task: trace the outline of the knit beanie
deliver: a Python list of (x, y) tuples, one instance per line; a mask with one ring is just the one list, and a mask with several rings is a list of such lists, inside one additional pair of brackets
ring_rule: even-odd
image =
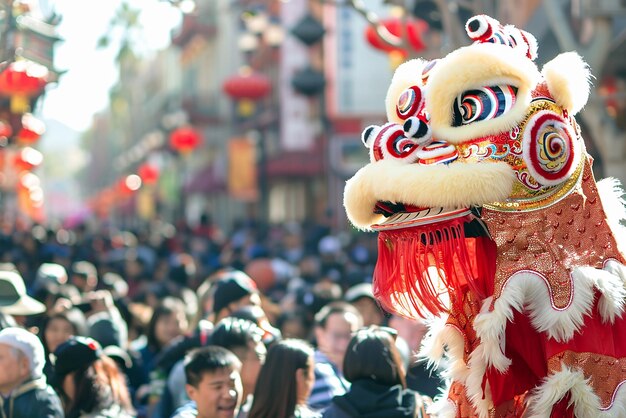
[(216, 288), (214, 295), (213, 310), (215, 313), (219, 313), (222, 309), (226, 307), (231, 303), (239, 300), (248, 295), (258, 292), (255, 282), (246, 274), (244, 272), (236, 270), (228, 273), (213, 284)]

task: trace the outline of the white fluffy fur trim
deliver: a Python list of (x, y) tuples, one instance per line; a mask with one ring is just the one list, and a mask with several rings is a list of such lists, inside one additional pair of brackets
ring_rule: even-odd
[[(598, 310), (602, 319), (603, 323), (614, 323), (616, 316), (621, 317), (624, 311), (624, 304), (626, 296), (626, 290), (624, 286), (624, 282), (620, 275), (616, 275), (606, 269), (598, 269), (590, 267), (582, 267), (575, 270), (573, 274), (578, 274), (591, 281), (601, 294), (598, 304)], [(611, 268), (616, 269), (615, 264), (610, 264)], [(613, 260), (613, 263), (618, 264), (617, 262)]]
[(432, 365), (436, 367), (445, 354), (445, 346), (448, 339), (443, 336), (449, 331), (446, 324), (449, 315), (443, 315), (438, 317), (433, 317), (426, 321), (427, 332), (422, 339), (420, 349), (418, 356), (428, 359), (429, 365)]
[[(480, 338), (483, 348), (481, 352), (484, 356), (484, 360), (487, 365), (495, 367), (499, 372), (505, 372), (511, 363), (511, 360), (506, 357), (501, 346), (507, 322), (512, 320), (513, 314), (512, 308), (517, 310), (521, 310), (521, 303), (523, 303), (523, 294), (515, 289), (502, 295), (496, 303), (494, 310), (490, 312), (488, 310), (492, 302), (492, 297), (486, 299), (483, 303), (481, 313), (476, 316), (473, 325), (478, 337)], [(498, 302), (504, 297), (503, 303)]]
[(485, 352), (485, 344), (479, 344), (471, 354), (468, 362), (469, 368), (469, 373), (465, 382), (466, 392), (471, 402), (480, 418), (489, 418), (489, 411), (493, 406), (489, 382), (486, 383), (484, 393), (482, 386), (484, 376), (487, 368), (487, 364), (486, 360), (488, 357)]
[(621, 280), (626, 286), (626, 266), (616, 260), (611, 258), (606, 260), (604, 264), (603, 269), (609, 272), (615, 276), (621, 279)]
[(589, 98), (590, 82), (590, 71), (588, 66), (578, 54), (574, 52), (566, 52), (559, 55), (544, 65), (542, 72), (548, 86), (550, 92), (553, 96), (558, 104), (569, 111), (571, 115), (578, 113), (584, 106)]
[(488, 364), (492, 365), (502, 372), (508, 367), (501, 351), (496, 352), (496, 341), (500, 344), (502, 340), (507, 321), (513, 319), (513, 309), (521, 312), (523, 306), (527, 308), (533, 326), (540, 332), (547, 332), (549, 337), (561, 342), (568, 341), (583, 324), (585, 315), (590, 313), (593, 302), (593, 290), (592, 281), (584, 274), (576, 271), (572, 273), (572, 282), (573, 290), (571, 299), (565, 308), (559, 309), (555, 306), (548, 289), (548, 283), (546, 278), (534, 271), (521, 271), (512, 275), (505, 284), (501, 295), (495, 303), (493, 311), (483, 312), (477, 316), (474, 324), (478, 335), (485, 346), (493, 351), (485, 352)]
[(626, 389), (623, 381), (619, 386), (613, 396), (611, 405), (603, 410), (600, 400), (591, 387), (581, 371), (569, 368), (562, 363), (560, 371), (552, 374), (544, 379), (543, 383), (535, 389), (528, 400), (529, 410), (529, 418), (547, 418), (551, 416), (552, 407), (569, 392), (571, 397), (570, 404), (574, 406), (574, 415), (578, 418), (626, 418)]
[(429, 325), (429, 329), (422, 342), (420, 351), (418, 357), (427, 359), (429, 367), (436, 367), (444, 378), (458, 381), (462, 383), (466, 380), (469, 371), (467, 365), (464, 360), (464, 340), (460, 330), (451, 325), (445, 324), (446, 318), (445, 316), (435, 320)]
[(608, 224), (612, 231), (618, 245), (618, 249), (623, 255), (626, 254), (626, 228), (620, 223), (626, 220), (626, 202), (624, 198), (624, 191), (619, 180), (614, 178), (607, 178), (597, 182), (598, 193), (599, 193)]
[(412, 86), (422, 86), (422, 73), (423, 69), (428, 62), (421, 59), (412, 59), (400, 65), (395, 71), (390, 85), (387, 92), (385, 104), (387, 115), (387, 119), (391, 122), (402, 124), (404, 121), (399, 118), (396, 113), (396, 108), (399, 96), (407, 89)]
[(381, 160), (361, 168), (346, 184), (344, 195), (344, 204), (349, 219), (357, 227), (366, 229), (383, 219), (382, 215), (373, 214), (373, 209), (378, 201), (388, 201), (428, 207), (460, 208), (502, 200), (510, 194), (515, 178), (515, 174), (509, 165), (503, 162), (477, 163), (454, 163), (446, 165), (427, 165), (407, 164), (390, 160)]
[[(475, 138), (507, 131), (518, 124), (526, 114), (531, 98), (531, 92), (540, 79), (540, 74), (533, 62), (508, 46), (489, 43), (485, 44), (476, 44), (461, 48), (451, 53), (439, 62), (433, 69), (427, 84), (426, 107), (431, 116), (431, 125), (434, 137), (456, 144)], [(461, 93), (467, 90), (484, 86), (507, 83), (518, 87), (516, 103), (510, 111), (499, 117), (458, 127), (452, 127), (454, 99)]]
[(447, 381), (446, 386), (442, 389), (442, 393), (436, 396), (433, 403), (427, 409), (427, 413), (440, 418), (456, 418), (457, 414), (457, 408), (455, 404), (448, 399), (450, 387), (452, 383), (451, 381)]
[(549, 296), (546, 279), (537, 273), (530, 271), (519, 272), (511, 276), (507, 281), (501, 295), (494, 304), (493, 310), (489, 311), (491, 298), (485, 299), (480, 314), (474, 319), (474, 327), (481, 342), (479, 346), (482, 350), (472, 353), (472, 357), (480, 355), (487, 366), (492, 366), (501, 372), (506, 372), (511, 362), (504, 354), (504, 338), (506, 326), (513, 318), (513, 310), (521, 312), (524, 307), (528, 309), (532, 324), (540, 332), (547, 332), (548, 336), (560, 342), (568, 341), (583, 324), (584, 316), (590, 314), (594, 299), (594, 286), (601, 293), (598, 308), (603, 321), (613, 323), (616, 316), (622, 316), (624, 309), (626, 267), (614, 260), (608, 260), (603, 270), (587, 267), (575, 269), (572, 273), (573, 296), (568, 306), (558, 310)]

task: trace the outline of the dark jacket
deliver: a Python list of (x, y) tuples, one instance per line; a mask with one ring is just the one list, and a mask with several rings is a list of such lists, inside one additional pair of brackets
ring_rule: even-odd
[(100, 408), (96, 411), (89, 413), (82, 413), (77, 417), (82, 418), (133, 418), (137, 416), (123, 410), (118, 404), (113, 404), (108, 407), (104, 408)]
[(39, 379), (27, 381), (13, 391), (8, 398), (0, 397), (0, 403), (2, 418), (30, 418), (34, 417), (43, 418), (64, 418), (64, 412), (59, 398), (52, 388), (46, 382), (44, 377)]
[(416, 418), (418, 409), (418, 394), (410, 389), (403, 389), (401, 385), (389, 386), (381, 385), (372, 380), (358, 380), (353, 382), (350, 390), (346, 394), (334, 397), (331, 404), (323, 413), (323, 418)]

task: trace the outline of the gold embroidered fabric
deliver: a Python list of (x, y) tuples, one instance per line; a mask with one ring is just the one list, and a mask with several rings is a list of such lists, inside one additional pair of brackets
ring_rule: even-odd
[(563, 365), (573, 369), (582, 371), (589, 384), (593, 389), (594, 393), (600, 398), (602, 409), (611, 408), (613, 397), (620, 384), (626, 380), (626, 358), (616, 358), (595, 353), (579, 353), (568, 350), (560, 353), (552, 357), (548, 361), (548, 375), (562, 370)]
[(499, 249), (497, 260), (497, 272), (494, 285), (494, 302), (498, 299), (509, 278), (517, 272), (531, 272), (540, 275), (546, 282), (554, 309), (562, 309), (567, 307), (572, 297), (572, 285), (570, 273), (573, 268), (583, 266), (602, 268), (604, 263), (612, 258), (624, 264), (624, 259), (618, 251), (616, 242), (606, 221), (606, 216), (601, 205), (589, 161), (585, 161), (581, 184), (568, 196), (557, 203), (548, 210), (541, 210), (526, 212), (507, 212), (484, 209), (482, 218), (496, 242)]

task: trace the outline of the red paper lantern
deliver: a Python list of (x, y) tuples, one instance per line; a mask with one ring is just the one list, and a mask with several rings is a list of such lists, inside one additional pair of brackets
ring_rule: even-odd
[(256, 101), (265, 97), (270, 93), (272, 86), (269, 78), (262, 74), (250, 71), (235, 75), (225, 80), (223, 87), (223, 91), (230, 97), (236, 100), (240, 100), (244, 99)]
[(148, 185), (156, 183), (159, 177), (159, 172), (158, 168), (148, 163), (143, 163), (138, 169), (138, 174), (144, 184)]
[(30, 147), (25, 147), (16, 154), (14, 164), (18, 172), (25, 171), (29, 171), (39, 166), (43, 161), (43, 154), (35, 149)]
[(199, 146), (201, 142), (201, 137), (199, 133), (194, 129), (190, 127), (186, 126), (184, 127), (180, 127), (176, 129), (171, 133), (170, 138), (170, 144), (171, 148), (181, 153), (185, 154), (191, 152)]
[(22, 116), (22, 127), (18, 133), (17, 138), (19, 142), (27, 145), (34, 144), (41, 136), (45, 131), (45, 124), (30, 113), (27, 113)]
[[(428, 24), (424, 21), (420, 19), (409, 19), (405, 20), (398, 18), (387, 18), (380, 21), (388, 31), (393, 35), (399, 38), (406, 37), (408, 44), (414, 52), (419, 52), (425, 49), (425, 45), (423, 41), (423, 35), (428, 29)], [(373, 26), (367, 25), (365, 33), (366, 39), (370, 45), (379, 50), (387, 52), (392, 52), (396, 51), (401, 53), (406, 57), (409, 52), (405, 50), (400, 46), (393, 46), (384, 42), (378, 34)]]
[(42, 92), (47, 82), (48, 76), (48, 69), (41, 65), (28, 60), (20, 60), (9, 64), (0, 74), (0, 95), (11, 97), (11, 110), (15, 113), (22, 113), (28, 109), (28, 98), (38, 95)]

